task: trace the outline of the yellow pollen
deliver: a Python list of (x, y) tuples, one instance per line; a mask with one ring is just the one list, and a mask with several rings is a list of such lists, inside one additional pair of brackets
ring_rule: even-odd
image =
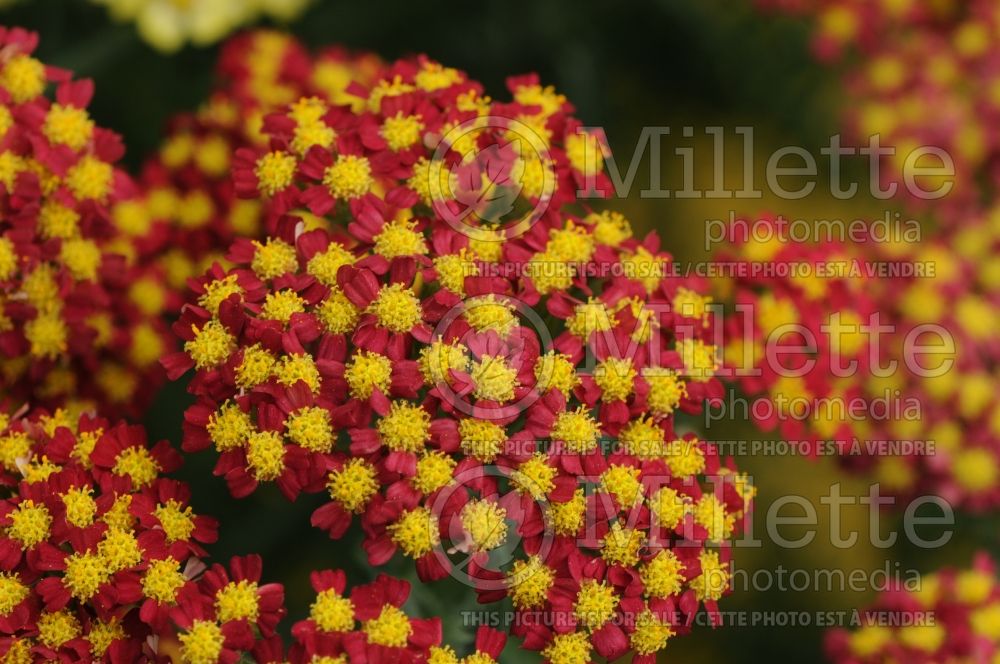
[(654, 517), (654, 524), (668, 530), (674, 529), (688, 512), (690, 508), (689, 504), (677, 491), (670, 487), (661, 487), (650, 498), (650, 508)]
[(102, 201), (106, 198), (111, 188), (113, 177), (113, 166), (93, 156), (85, 155), (67, 172), (65, 180), (67, 185), (77, 199), (92, 199)]
[(212, 621), (202, 620), (195, 620), (189, 630), (178, 635), (181, 646), (180, 653), (182, 660), (186, 664), (216, 664), (223, 648), (225, 638), (219, 625)]
[(418, 507), (402, 514), (398, 521), (388, 526), (388, 531), (392, 539), (403, 551), (405, 555), (411, 558), (419, 558), (428, 553), (441, 542), (438, 521), (427, 507)]
[(29, 588), (22, 583), (19, 576), (16, 572), (0, 572), (0, 616), (9, 616), (13, 609), (27, 598), (30, 593)]
[(244, 445), (255, 429), (249, 414), (245, 412), (235, 403), (230, 401), (225, 403), (214, 413), (210, 417), (205, 429), (218, 451), (223, 452)]
[(294, 290), (286, 289), (268, 294), (262, 307), (261, 314), (265, 319), (278, 321), (287, 326), (294, 314), (305, 312), (305, 302)]
[(88, 632), (86, 638), (91, 647), (91, 652), (96, 658), (101, 658), (114, 640), (123, 639), (127, 636), (122, 626), (115, 618), (109, 622), (97, 621), (91, 624)]
[(587, 507), (586, 500), (582, 489), (577, 489), (572, 499), (563, 503), (553, 502), (549, 503), (548, 518), (556, 535), (569, 536), (575, 535), (583, 525)]
[(538, 556), (531, 556), (526, 560), (516, 560), (506, 575), (506, 581), (512, 602), (517, 609), (538, 609), (547, 601), (549, 591), (555, 581), (555, 573), (551, 568), (544, 564)]
[(583, 406), (579, 406), (576, 410), (559, 413), (552, 427), (550, 438), (554, 441), (562, 441), (570, 453), (586, 453), (596, 449), (601, 432), (599, 423), (589, 414)]
[(360, 399), (369, 399), (375, 390), (387, 393), (391, 383), (392, 364), (388, 358), (377, 353), (360, 350), (351, 359), (345, 369), (345, 379), (349, 387), (351, 396)]
[(422, 449), (429, 438), (431, 417), (426, 410), (417, 405), (402, 401), (394, 401), (390, 406), (389, 412), (377, 422), (376, 427), (385, 446), (392, 451), (416, 452)]
[(718, 553), (711, 551), (702, 551), (699, 555), (701, 566), (701, 574), (690, 581), (689, 585), (695, 592), (698, 601), (711, 601), (718, 600), (729, 586), (729, 569), (727, 564), (720, 562)]
[(700, 340), (684, 339), (678, 343), (677, 350), (681, 357), (684, 367), (685, 375), (694, 380), (700, 382), (708, 381), (719, 367), (715, 346), (706, 344)]
[(399, 111), (393, 116), (385, 119), (380, 129), (381, 136), (385, 139), (391, 150), (398, 151), (408, 148), (420, 141), (423, 124), (417, 116), (408, 116)]
[(382, 288), (376, 298), (369, 306), (368, 311), (374, 314), (379, 324), (392, 332), (400, 333), (409, 331), (422, 320), (422, 310), (420, 302), (416, 297), (412, 290), (400, 284), (392, 284)]
[(355, 513), (362, 512), (370, 499), (379, 489), (376, 469), (368, 462), (360, 458), (352, 458), (339, 470), (331, 471), (327, 485), (331, 498), (341, 504), (345, 510)]
[(415, 230), (415, 222), (404, 220), (394, 220), (385, 224), (382, 229), (374, 239), (374, 253), (389, 259), (405, 256), (424, 255), (428, 253), (428, 248), (422, 234)]
[(48, 612), (42, 612), (37, 619), (38, 639), (44, 645), (55, 650), (65, 643), (79, 637), (81, 633), (81, 627), (77, 618), (67, 609), (52, 613)]
[(284, 274), (297, 271), (298, 267), (298, 259), (295, 248), (282, 240), (274, 238), (268, 238), (263, 244), (255, 240), (253, 243), (256, 249), (251, 264), (251, 268), (260, 279), (273, 279)]
[(450, 344), (435, 338), (430, 344), (420, 349), (419, 363), (421, 371), (427, 384), (432, 386), (447, 383), (450, 377), (450, 370), (466, 372), (469, 365), (469, 359), (466, 353), (466, 348), (460, 344)]
[(16, 54), (8, 60), (0, 73), (0, 85), (10, 93), (12, 99), (17, 103), (23, 103), (37, 97), (43, 93), (46, 83), (45, 66), (39, 61), (25, 54)]
[(318, 629), (325, 632), (346, 632), (354, 629), (354, 608), (350, 599), (339, 595), (331, 588), (318, 593), (316, 598), (310, 607), (310, 618), (315, 622)]
[(236, 371), (236, 386), (247, 389), (254, 387), (268, 380), (272, 375), (276, 361), (272, 354), (257, 343), (244, 350), (242, 360)]
[(64, 263), (72, 276), (78, 281), (96, 281), (101, 262), (101, 251), (93, 241), (81, 238), (63, 241), (60, 253), (60, 258)]
[(543, 393), (550, 389), (558, 389), (567, 399), (574, 388), (579, 385), (580, 379), (568, 355), (550, 351), (540, 356), (534, 368), (534, 373), (537, 383), (538, 390)]
[(80, 150), (89, 142), (94, 128), (94, 124), (86, 110), (72, 106), (66, 106), (56, 103), (51, 106), (46, 116), (43, 126), (43, 132), (52, 143), (65, 145), (75, 150)]
[(624, 401), (633, 393), (633, 381), (638, 374), (630, 359), (607, 358), (595, 367), (594, 380), (603, 393), (603, 400), (608, 401)]
[(542, 500), (554, 487), (554, 480), (559, 471), (547, 461), (547, 457), (542, 453), (536, 452), (532, 457), (520, 463), (517, 468), (511, 476), (511, 482), (519, 494), (531, 496), (534, 500)]
[(247, 442), (247, 462), (253, 476), (259, 481), (271, 481), (277, 479), (282, 473), (285, 467), (284, 460), (285, 450), (282, 437), (279, 433), (272, 431), (258, 431), (251, 434)]
[(478, 266), (470, 257), (467, 250), (463, 249), (457, 254), (450, 254), (434, 258), (434, 267), (442, 287), (447, 290), (461, 296), (465, 296), (465, 277), (476, 276), (480, 273)]
[(438, 450), (424, 454), (418, 461), (416, 473), (410, 482), (422, 493), (427, 495), (451, 483), (455, 466), (457, 462), (443, 452)]
[(97, 505), (92, 496), (92, 489), (87, 487), (73, 488), (61, 495), (65, 508), (65, 519), (72, 525), (79, 528), (84, 528), (92, 524), (97, 511)]
[(649, 385), (649, 392), (647, 396), (647, 402), (652, 413), (657, 416), (664, 417), (672, 414), (682, 399), (687, 396), (686, 386), (674, 371), (661, 367), (649, 367), (642, 370), (642, 375)]
[(275, 373), (278, 383), (290, 387), (299, 381), (305, 382), (312, 392), (316, 393), (319, 389), (320, 381), (320, 374), (311, 356), (303, 354), (285, 355), (280, 359), (275, 368)]
[(551, 664), (588, 664), (592, 661), (590, 640), (587, 634), (582, 632), (575, 632), (563, 634), (555, 634), (551, 641), (541, 653)]
[(355, 329), (361, 313), (342, 292), (332, 292), (320, 305), (315, 312), (320, 321), (331, 334), (345, 334)]
[(704, 494), (696, 503), (693, 511), (696, 523), (704, 527), (708, 532), (708, 539), (716, 542), (726, 538), (732, 533), (735, 521), (735, 515), (727, 514), (725, 506), (714, 494)]
[(143, 487), (153, 482), (161, 470), (160, 465), (145, 447), (131, 446), (120, 452), (115, 461), (112, 471), (116, 475), (129, 477), (132, 481), (133, 485), (137, 487)]
[(577, 305), (572, 316), (567, 320), (566, 325), (571, 334), (583, 340), (588, 340), (594, 332), (606, 332), (612, 329), (614, 322), (613, 317), (603, 302), (591, 299), (586, 303)]
[(359, 198), (369, 192), (374, 183), (371, 174), (371, 168), (367, 158), (354, 155), (339, 155), (333, 165), (329, 166), (324, 173), (323, 182), (327, 187), (332, 195), (337, 198)]
[(165, 534), (168, 544), (180, 541), (188, 541), (195, 529), (194, 516), (190, 506), (185, 506), (172, 499), (163, 504), (158, 504), (153, 513), (158, 520)]
[(401, 609), (391, 605), (385, 605), (378, 617), (367, 621), (363, 624), (362, 629), (368, 638), (369, 643), (389, 647), (405, 647), (412, 632), (412, 626), (408, 617)]
[(292, 184), (297, 166), (296, 158), (290, 154), (278, 151), (273, 151), (264, 155), (257, 160), (254, 171), (258, 181), (258, 188), (265, 196), (272, 196), (278, 192), (284, 190)]
[(87, 552), (70, 554), (65, 560), (64, 582), (73, 597), (82, 601), (87, 601), (95, 595), (102, 584), (110, 579), (110, 571), (106, 566), (101, 556)]
[(335, 441), (334, 433), (331, 425), (329, 412), (325, 408), (315, 407), (305, 407), (294, 412), (287, 418), (285, 424), (288, 437), (294, 443), (312, 452), (325, 453), (330, 452)]
[(500, 507), (494, 502), (483, 500), (472, 500), (463, 507), (460, 516), (462, 526), (471, 539), (476, 551), (488, 551), (502, 545), (506, 541), (507, 535), (506, 510)]
[(613, 496), (619, 506), (623, 508), (630, 508), (642, 500), (643, 494), (642, 486), (639, 480), (640, 470), (630, 466), (613, 464), (600, 476), (600, 490)]
[(215, 603), (219, 621), (224, 623), (236, 620), (256, 621), (259, 613), (258, 588), (257, 584), (246, 580), (242, 580), (238, 582), (230, 582), (216, 593)]
[(35, 504), (31, 499), (22, 501), (10, 515), (11, 524), (7, 532), (8, 536), (20, 543), (23, 549), (28, 549), (47, 539), (52, 522), (52, 518), (46, 507), (42, 504)]
[(581, 583), (574, 605), (574, 614), (580, 624), (589, 631), (594, 631), (601, 627), (611, 619), (618, 605), (619, 598), (613, 586), (590, 579), (584, 579)]
[(333, 287), (337, 285), (337, 273), (342, 266), (354, 264), (356, 257), (339, 243), (331, 243), (325, 251), (315, 254), (309, 261), (307, 265), (307, 272), (314, 277), (321, 283), (327, 286)]
[(492, 463), (500, 452), (507, 438), (504, 428), (490, 421), (467, 418), (459, 421), (458, 428), (463, 453), (485, 463)]
[(630, 642), (637, 655), (649, 655), (664, 649), (670, 637), (674, 635), (674, 631), (670, 625), (661, 621), (653, 612), (646, 608), (636, 617), (635, 630), (630, 636)]
[(200, 330), (192, 324), (194, 338), (186, 342), (184, 348), (195, 363), (196, 369), (205, 369), (212, 368), (226, 361), (236, 347), (236, 338), (218, 321), (213, 319), (208, 321)]
[(491, 294), (468, 300), (465, 305), (463, 316), (472, 328), (478, 332), (495, 331), (502, 337), (506, 337), (517, 325), (518, 321), (512, 306), (505, 301), (496, 299), (495, 295)]
[(663, 549), (639, 569), (640, 575), (644, 588), (644, 593), (647, 597), (656, 598), (666, 598), (681, 593), (684, 578), (683, 573), (684, 565), (671, 550)]
[(198, 304), (214, 316), (218, 313), (219, 306), (233, 294), (243, 295), (243, 288), (237, 283), (237, 276), (233, 274), (220, 279), (209, 282), (205, 285), (205, 292), (198, 299)]
[(12, 278), (17, 272), (19, 262), (19, 258), (15, 250), (14, 243), (6, 236), (0, 238), (0, 281), (5, 281)]
[(635, 567), (639, 561), (639, 551), (645, 543), (645, 537), (641, 531), (629, 528), (624, 528), (616, 521), (604, 537), (601, 555), (609, 564), (617, 564), (628, 567)]
[(511, 401), (515, 395), (515, 389), (518, 385), (516, 368), (509, 366), (503, 357), (497, 356), (484, 355), (478, 362), (473, 363), (470, 374), (475, 387), (474, 394), (476, 398), (499, 402)]
[(25, 324), (24, 333), (30, 345), (30, 352), (32, 356), (42, 358), (53, 359), (64, 353), (67, 349), (67, 329), (59, 313), (43, 313)]

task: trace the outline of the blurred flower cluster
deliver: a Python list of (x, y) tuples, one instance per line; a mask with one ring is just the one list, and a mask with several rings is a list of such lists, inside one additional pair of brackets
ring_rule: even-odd
[(262, 16), (283, 22), (291, 21), (300, 15), (312, 0), (162, 0), (89, 0), (94, 3), (106, 6), (110, 14), (115, 20), (135, 23), (139, 35), (155, 49), (166, 52), (176, 51), (189, 43), (196, 46), (205, 46), (216, 42), (240, 28), (257, 20)]
[(592, 650), (611, 659), (632, 651), (649, 662), (673, 635), (687, 631), (702, 604), (712, 612), (729, 587), (728, 542), (740, 529), (754, 489), (705, 442), (674, 427), (677, 412), (697, 413), (722, 392), (703, 284), (675, 276), (655, 234), (636, 239), (623, 215), (579, 207), (576, 190), (607, 190), (600, 137), (580, 131), (568, 100), (530, 75), (508, 80), (511, 102), (494, 102), (466, 74), (420, 57), (387, 65), (367, 86), (356, 82), (346, 89), (358, 102), (340, 105), (316, 96), (303, 97), (262, 118), (268, 142), (238, 149), (232, 166), (236, 194), (269, 210), (267, 237), (236, 239), (226, 257), (232, 267), (214, 266), (199, 280), (175, 327), (185, 350), (164, 360), (172, 377), (196, 369), (188, 388), (199, 400), (185, 413), (184, 450), (192, 452), (214, 446), (220, 455), (215, 471), (240, 498), (273, 481), (290, 500), (300, 492), (328, 492), (330, 501), (313, 514), (313, 524), (339, 539), (357, 516), (370, 564), (383, 565), (398, 552), (414, 561), (422, 581), (454, 574), (475, 587), (484, 603), (510, 597), (519, 615), (511, 630), (555, 664), (589, 661)]
[[(980, 201), (983, 187), (988, 195), (995, 195), (1000, 175), (1000, 137), (994, 128), (1000, 115), (1000, 55), (994, 45), (1000, 36), (1000, 15), (993, 1), (944, 2), (841, 0), (758, 0), (763, 7), (815, 17), (814, 50), (823, 61), (843, 61), (843, 87), (851, 102), (844, 104), (845, 125), (864, 146), (871, 136), (880, 135), (881, 145), (896, 149), (881, 172), (885, 185), (895, 184), (903, 190), (900, 174), (904, 165), (918, 147), (931, 146), (947, 153), (954, 162), (953, 188), (947, 196), (935, 202), (933, 213), (944, 222), (960, 224)], [(928, 189), (935, 189), (942, 180), (936, 176), (924, 178)], [(937, 157), (923, 165), (939, 166)], [(925, 203), (914, 197), (910, 203)]]
[(0, 250), (0, 353), (4, 396), (37, 405), (75, 402), (76, 408), (95, 407), (106, 413), (140, 413), (163, 380), (159, 362), (171, 343), (165, 323), (130, 297), (130, 282), (157, 278), (142, 265), (128, 260), (133, 251), (130, 240), (109, 223), (109, 210), (137, 189), (135, 183), (115, 165), (123, 151), (119, 136), (94, 124), (86, 111), (94, 88), (89, 80), (74, 81), (68, 72), (49, 67), (32, 57), (38, 37), (21, 29), (0, 30)]
[(969, 569), (945, 569), (922, 577), (919, 590), (896, 588), (882, 593), (871, 607), (860, 611), (857, 622), (862, 626), (854, 630), (836, 629), (828, 633), (826, 643), (827, 657), (835, 664), (874, 664), (893, 661), (929, 663), (950, 661), (995, 662), (1000, 656), (1000, 583), (997, 578), (995, 562), (985, 554), (979, 554)]

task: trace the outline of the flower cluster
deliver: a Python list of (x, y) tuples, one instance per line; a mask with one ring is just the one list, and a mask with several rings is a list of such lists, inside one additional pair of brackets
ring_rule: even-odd
[(1000, 655), (1000, 584), (997, 580), (995, 564), (986, 554), (979, 554), (970, 569), (946, 569), (922, 576), (919, 589), (896, 588), (883, 592), (872, 607), (860, 613), (861, 626), (856, 630), (834, 629), (827, 634), (826, 650), (829, 660), (835, 664), (878, 664), (883, 662), (900, 661), (923, 663), (953, 661), (994, 662)]
[[(870, 474), (886, 491), (903, 496), (932, 493), (971, 510), (994, 509), (1000, 502), (1000, 402), (997, 398), (997, 304), (1000, 293), (1000, 273), (988, 259), (1000, 242), (1000, 213), (984, 213), (921, 244), (868, 242), (859, 244), (796, 243), (773, 232), (771, 243), (736, 237), (720, 257), (726, 260), (736, 257), (746, 276), (721, 285), (738, 305), (727, 321), (726, 367), (742, 390), (757, 401), (749, 409), (757, 424), (766, 430), (778, 429), (786, 440), (834, 443), (850, 469)], [(891, 276), (869, 277), (884, 268)]]
[(283, 22), (294, 20), (305, 10), (312, 0), (191, 0), (183, 3), (170, 0), (90, 0), (97, 4), (105, 5), (113, 18), (120, 21), (134, 22), (139, 35), (157, 50), (165, 52), (177, 51), (188, 43), (199, 46), (212, 44), (241, 27), (255, 21), (262, 15)]
[[(712, 322), (701, 283), (677, 276), (654, 234), (639, 240), (622, 214), (584, 210), (575, 198), (577, 190), (606, 191), (601, 138), (581, 131), (565, 98), (530, 75), (508, 80), (511, 102), (493, 102), (466, 74), (421, 57), (392, 64), (369, 86), (351, 85), (357, 103), (342, 106), (307, 96), (264, 118), (268, 146), (237, 151), (234, 170), (237, 195), (263, 203), (280, 216), (268, 238), (236, 240), (226, 257), (233, 267), (214, 266), (198, 281), (175, 329), (185, 350), (164, 360), (172, 378), (196, 369), (188, 388), (198, 399), (185, 415), (184, 451), (213, 447), (220, 453), (215, 471), (238, 497), (272, 482), (290, 499), (302, 492), (327, 492), (331, 500), (313, 514), (313, 524), (336, 538), (359, 522), (370, 564), (382, 565), (398, 553), (413, 560), (424, 581), (460, 574), (489, 602), (509, 595), (522, 618), (513, 630), (554, 664), (587, 663), (593, 650), (610, 659), (631, 651), (650, 662), (671, 636), (685, 631), (702, 605), (712, 611), (729, 586), (728, 542), (740, 528), (754, 491), (710, 445), (677, 424), (721, 394)], [(313, 228), (313, 215), (328, 219), (331, 228)]]
[(234, 558), (228, 571), (219, 564), (205, 570), (203, 545), (216, 541), (216, 521), (192, 512), (187, 485), (163, 476), (180, 466), (180, 455), (165, 441), (149, 447), (143, 428), (84, 415), (77, 418), (60, 409), (51, 414), (39, 410), (29, 416), (4, 415), (0, 435), (0, 483), (4, 496), (0, 502), (0, 653), (5, 662), (58, 661), (154, 662), (174, 651), (185, 664), (200, 664), (236, 660), (226, 654), (252, 650), (258, 638), (271, 636), (284, 611), (282, 586), (260, 583), (261, 564), (258, 557)]
[[(1000, 58), (994, 46), (1000, 31), (1000, 16), (991, 0), (964, 2), (868, 2), (864, 0), (823, 0), (819, 2), (768, 0), (764, 4), (777, 5), (785, 11), (816, 14), (815, 48), (821, 59), (836, 59), (849, 47), (863, 56), (844, 68), (844, 87), (852, 101), (844, 105), (845, 123), (863, 145), (871, 136), (880, 135), (882, 145), (896, 148), (881, 172), (887, 186), (896, 185), (903, 194), (902, 168), (917, 147), (932, 146), (945, 151), (954, 162), (953, 177), (947, 178), (955, 186), (944, 199), (935, 201), (936, 212), (943, 220), (959, 223), (979, 198), (979, 186), (985, 181), (994, 193), (1000, 168), (1000, 143), (994, 128), (1000, 113)], [(919, 178), (919, 187), (932, 192), (946, 183), (940, 176)], [(914, 165), (941, 165), (937, 156), (915, 161)]]
[(856, 366), (853, 376), (866, 374), (869, 361), (869, 337), (864, 330), (881, 304), (871, 296), (872, 283), (865, 273), (854, 270), (855, 247), (838, 242), (798, 243), (783, 235), (774, 215), (764, 214), (754, 221), (756, 233), (742, 233), (742, 220), (731, 226), (729, 242), (715, 257), (733, 266), (736, 277), (715, 283), (723, 299), (732, 302), (732, 310), (726, 314), (724, 358), (728, 377), (753, 401), (748, 409), (753, 422), (764, 431), (777, 430), (785, 439), (798, 441), (805, 446), (832, 439), (850, 439), (854, 423), (842, 409), (820, 406), (860, 397), (860, 381), (838, 377), (840, 367)]
[(347, 103), (346, 88), (354, 81), (366, 83), (380, 66), (380, 61), (371, 55), (350, 55), (338, 49), (328, 49), (313, 57), (291, 36), (272, 30), (257, 30), (236, 36), (223, 44), (217, 69), (219, 83), (198, 112), (173, 117), (160, 148), (141, 168), (138, 188), (111, 208), (111, 218), (120, 234), (129, 238), (139, 257), (154, 266), (147, 278), (133, 283), (129, 291), (135, 302), (152, 315), (178, 311), (188, 279), (204, 272), (213, 262), (222, 261), (224, 252), (236, 237), (259, 237), (265, 232), (270, 215), (265, 202), (236, 198), (231, 172), (234, 153), (240, 148), (266, 145), (267, 137), (261, 133), (262, 117), (274, 109), (304, 97), (315, 97), (331, 104)]
[(47, 66), (32, 56), (38, 36), (19, 29), (1, 29), (0, 34), (0, 312), (0, 370), (4, 379), (0, 394), (8, 398), (54, 405), (69, 399), (99, 405), (107, 412), (140, 410), (163, 379), (158, 362), (171, 343), (165, 323), (141, 310), (127, 295), (129, 283), (146, 275), (142, 266), (126, 264), (133, 247), (108, 221), (108, 209), (135, 187), (115, 165), (123, 150), (118, 135), (95, 125), (86, 110), (94, 89), (90, 80), (74, 81), (67, 72)]

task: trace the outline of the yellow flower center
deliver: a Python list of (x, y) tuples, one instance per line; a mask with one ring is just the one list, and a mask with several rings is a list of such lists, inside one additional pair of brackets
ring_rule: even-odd
[(418, 116), (408, 116), (399, 111), (393, 116), (385, 119), (380, 129), (381, 136), (385, 139), (391, 150), (396, 151), (408, 148), (420, 141), (423, 125)]
[(400, 284), (392, 284), (382, 288), (376, 298), (369, 306), (368, 311), (375, 315), (379, 325), (393, 332), (400, 333), (409, 331), (422, 320), (422, 311), (420, 302), (414, 294), (412, 290)]
[(117, 456), (112, 470), (115, 475), (126, 476), (131, 479), (134, 486), (141, 487), (148, 485), (155, 480), (161, 469), (158, 463), (145, 447), (133, 446), (125, 449)]
[(273, 431), (257, 431), (250, 435), (247, 442), (247, 462), (254, 477), (261, 481), (271, 481), (277, 479), (285, 469), (284, 460), (285, 450), (282, 435)]
[(574, 614), (580, 624), (588, 630), (593, 631), (604, 625), (614, 614), (619, 602), (619, 598), (613, 586), (590, 579), (585, 579), (581, 583), (574, 605)]
[(389, 647), (405, 647), (412, 632), (412, 626), (407, 615), (399, 608), (389, 605), (385, 605), (378, 617), (365, 622), (362, 628), (368, 638), (369, 643)]
[(169, 543), (180, 541), (188, 541), (195, 529), (194, 517), (190, 506), (185, 506), (170, 498), (165, 504), (159, 504), (154, 510), (154, 515), (159, 521)]
[(421, 450), (429, 438), (431, 417), (426, 411), (418, 405), (402, 401), (396, 401), (391, 404), (389, 412), (379, 420), (376, 426), (382, 440), (386, 447), (393, 451), (415, 452)]
[(310, 606), (310, 617), (316, 624), (318, 629), (325, 632), (346, 632), (352, 630), (354, 626), (354, 608), (350, 599), (339, 595), (333, 588), (318, 592), (316, 599)]
[(640, 577), (644, 586), (644, 592), (648, 597), (663, 598), (678, 594), (682, 591), (683, 576), (682, 571), (684, 566), (673, 552), (669, 550), (662, 550), (640, 569)]
[(224, 623), (232, 621), (245, 619), (252, 622), (257, 619), (259, 612), (258, 587), (256, 583), (245, 580), (237, 582), (231, 582), (217, 592), (215, 600), (219, 620)]
[(513, 399), (517, 385), (517, 371), (514, 367), (510, 367), (502, 356), (496, 356), (484, 355), (478, 362), (473, 363), (470, 374), (475, 386), (474, 394), (476, 398), (499, 402), (505, 402)]
[(328, 486), (329, 493), (332, 499), (340, 503), (346, 510), (356, 513), (363, 511), (369, 500), (378, 490), (377, 471), (370, 463), (360, 458), (352, 458), (339, 470), (330, 472)]
[(548, 593), (554, 582), (555, 574), (553, 570), (543, 563), (538, 556), (532, 556), (525, 560), (516, 560), (506, 575), (506, 581), (511, 599), (515, 607), (519, 609), (533, 609), (541, 607), (547, 600)]
[(364, 157), (352, 155), (339, 155), (334, 164), (328, 167), (324, 173), (323, 182), (327, 187), (332, 195), (337, 198), (357, 198), (369, 192), (374, 183), (371, 174), (371, 168), (368, 160)]
[(151, 561), (142, 580), (142, 588), (144, 596), (165, 604), (174, 604), (179, 589), (185, 584), (185, 577), (178, 569), (178, 562), (174, 559), (169, 557), (162, 560), (155, 560)]
[(508, 527), (506, 521), (506, 511), (494, 502), (485, 500), (473, 500), (465, 505), (460, 514), (462, 526), (471, 539), (477, 551), (487, 551), (498, 547), (506, 541)]
[(183, 660), (186, 664), (216, 664), (223, 648), (225, 639), (220, 626), (211, 621), (201, 620), (195, 620), (188, 631), (180, 634), (177, 639), (181, 642), (180, 653)]
[(565, 445), (567, 450), (573, 453), (586, 453), (596, 449), (600, 431), (600, 424), (587, 412), (583, 406), (579, 406), (576, 410), (559, 413), (552, 427), (550, 438), (555, 441), (562, 441)]
[(406, 556), (413, 558), (419, 558), (431, 551), (440, 541), (438, 521), (427, 507), (418, 507), (402, 514), (398, 521), (388, 526), (388, 531), (392, 539), (403, 551)]
[(295, 443), (312, 452), (328, 453), (332, 448), (335, 441), (329, 413), (326, 409), (317, 407), (306, 407), (296, 411), (285, 422), (288, 437)]
[(264, 155), (257, 160), (254, 171), (258, 181), (258, 188), (265, 196), (272, 196), (276, 193), (285, 189), (292, 184), (297, 166), (296, 160), (293, 155), (278, 151), (273, 151)]
[(345, 368), (345, 379), (349, 387), (351, 396), (360, 399), (368, 399), (376, 389), (383, 393), (387, 393), (391, 382), (392, 364), (388, 358), (380, 354), (361, 350), (355, 354)]

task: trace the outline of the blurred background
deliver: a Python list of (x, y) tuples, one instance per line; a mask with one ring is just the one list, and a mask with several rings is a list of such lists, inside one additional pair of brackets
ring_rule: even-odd
[[(386, 60), (422, 52), (483, 82), (487, 93), (502, 98), (506, 76), (533, 71), (571, 100), (585, 125), (604, 127), (620, 168), (627, 166), (644, 126), (670, 126), (673, 132), (662, 144), (662, 175), (676, 190), (680, 184), (674, 147), (696, 145), (696, 155), (713, 154), (704, 127), (723, 126), (732, 152), (741, 149), (732, 128), (753, 126), (759, 186), (767, 156), (778, 146), (799, 145), (816, 156), (836, 130), (842, 96), (835, 70), (818, 65), (809, 54), (807, 25), (793, 18), (760, 14), (745, 0), (661, 0), (621, 4), (561, 0), (491, 3), (417, 3), (407, 0), (353, 3), (318, 0), (285, 27), (311, 47), (334, 44), (377, 53)], [(3, 7), (0, 22), (41, 32), (40, 58), (94, 79), (98, 90), (90, 111), (98, 124), (121, 132), (128, 148), (126, 163), (134, 168), (159, 144), (165, 122), (173, 113), (195, 109), (211, 87), (217, 46), (187, 46), (166, 55), (139, 37), (134, 24), (112, 21), (106, 8), (80, 0), (30, 0)], [(759, 456), (736, 460), (759, 488), (757, 535), (765, 545), (736, 551), (737, 567), (752, 576), (754, 570), (859, 570), (928, 568), (945, 561), (942, 553), (921, 556), (919, 568), (905, 541), (886, 551), (862, 544), (845, 550), (831, 546), (828, 513), (818, 500), (839, 482), (843, 496), (866, 495), (868, 486), (839, 472), (830, 459), (813, 461), (797, 457)], [(230, 497), (222, 479), (211, 477), (212, 453), (189, 457), (181, 475), (195, 486), (195, 509), (221, 519), (221, 539), (212, 552), (218, 559), (255, 550), (266, 559), (265, 576), (286, 584), (293, 620), (306, 615), (309, 600), (308, 569), (345, 567), (356, 584), (371, 578), (356, 531), (336, 544), (309, 526), (308, 516), (323, 496), (303, 496), (290, 505), (270, 486), (239, 502)], [(839, 202), (820, 192), (801, 201), (719, 200), (640, 199), (637, 185), (628, 199), (614, 202), (639, 230), (656, 229), (678, 260), (703, 259), (704, 220), (770, 209), (800, 218), (882, 217), (886, 203), (863, 199)], [(674, 662), (715, 661), (820, 661), (822, 627), (806, 626), (701, 628), (668, 646), (665, 659)], [(869, 603), (875, 592), (787, 592), (739, 588), (721, 604), (724, 611), (842, 611)], [(408, 563), (387, 570), (416, 582), (410, 606), (424, 615), (441, 615), (450, 642), (469, 641), (474, 631), (463, 625), (461, 611), (477, 610), (472, 591), (450, 580), (428, 587), (417, 583)], [(802, 549), (781, 549), (767, 542), (762, 518), (777, 497), (794, 493), (816, 505), (820, 523), (815, 541)], [(177, 383), (162, 393), (147, 422), (152, 435), (179, 444), (185, 393)], [(977, 547), (997, 548), (996, 523), (962, 517), (946, 558), (966, 562)], [(760, 437), (744, 425), (722, 421), (714, 425), (709, 439), (733, 440)], [(843, 531), (868, 532), (870, 518), (864, 506), (844, 512)], [(739, 156), (727, 160), (727, 181), (736, 188), (743, 182)], [(710, 181), (713, 164), (697, 162), (698, 181)], [(527, 661), (529, 655), (508, 650), (509, 661)], [(679, 138), (683, 126), (693, 126), (693, 139)], [(897, 527), (887, 515), (881, 521), (885, 531)], [(639, 173), (647, 171), (648, 153), (640, 164)], [(796, 537), (795, 528), (784, 528), (785, 537)]]

